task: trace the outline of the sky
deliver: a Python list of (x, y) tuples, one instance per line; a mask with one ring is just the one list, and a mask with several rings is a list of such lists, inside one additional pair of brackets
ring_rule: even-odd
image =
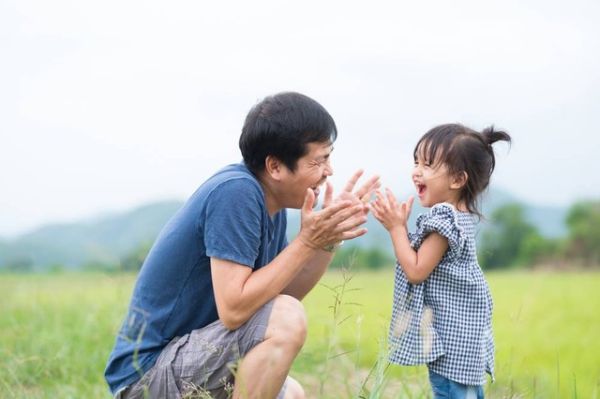
[(340, 187), (358, 166), (369, 174), (376, 174), (400, 196), (411, 193), (412, 147), (427, 130), (441, 123), (459, 122), (479, 130), (492, 124), (512, 134), (513, 146), (499, 145), (492, 184), (525, 201), (541, 205), (566, 206), (579, 199), (600, 198), (600, 175), (598, 171), (600, 89), (600, 3), (595, 0), (553, 1), (405, 1), (383, 2), (322, 1), (220, 2), (180, 1), (81, 1), (1, 0), (0, 9), (0, 237), (13, 237), (45, 223), (65, 223), (166, 199), (184, 200), (208, 177), (223, 165), (241, 160), (237, 142), (246, 113), (257, 101), (269, 94), (292, 90), (307, 94), (325, 106), (337, 122), (339, 133), (332, 158), (334, 187)]

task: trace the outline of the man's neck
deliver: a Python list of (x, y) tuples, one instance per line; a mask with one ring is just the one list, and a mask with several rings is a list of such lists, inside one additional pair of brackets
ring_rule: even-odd
[(270, 181), (263, 174), (259, 174), (257, 178), (262, 188), (269, 216), (272, 217), (276, 213), (282, 209), (282, 207), (275, 199), (276, 197), (274, 193), (273, 187)]

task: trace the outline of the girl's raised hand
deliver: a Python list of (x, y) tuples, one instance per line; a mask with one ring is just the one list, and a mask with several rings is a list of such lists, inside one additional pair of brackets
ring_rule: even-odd
[(396, 227), (405, 227), (412, 209), (412, 205), (414, 201), (414, 197), (410, 196), (406, 202), (399, 203), (389, 188), (385, 188), (385, 196), (380, 190), (376, 190), (376, 199), (370, 205), (372, 213), (379, 222), (389, 231), (390, 231)]

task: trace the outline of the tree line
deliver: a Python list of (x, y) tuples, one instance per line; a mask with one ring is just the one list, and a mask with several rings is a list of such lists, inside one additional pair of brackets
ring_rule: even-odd
[[(600, 201), (581, 201), (572, 205), (568, 210), (565, 222), (568, 231), (565, 236), (557, 238), (544, 237), (537, 227), (527, 220), (524, 206), (518, 203), (512, 203), (496, 208), (485, 222), (484, 227), (478, 234), (478, 259), (483, 269), (529, 268), (540, 266), (548, 266), (556, 268), (589, 267), (600, 267)], [(330, 268), (335, 269), (341, 268), (377, 270), (393, 266), (395, 261), (391, 247), (372, 247), (368, 248), (353, 246), (349, 242), (337, 251)], [(84, 265), (83, 270), (98, 270), (112, 272), (127, 271), (131, 272), (139, 270), (151, 246), (151, 242), (144, 242), (135, 249), (115, 262), (108, 264), (97, 262)], [(5, 271), (22, 272), (32, 271), (31, 265), (14, 264)], [(62, 271), (62, 267), (58, 265), (48, 269), (52, 271)], [(391, 240), (381, 245), (391, 245)]]
[(548, 238), (541, 235), (538, 229), (526, 220), (523, 206), (517, 203), (510, 204), (497, 208), (491, 215), (489, 228), (483, 231), (478, 253), (478, 258), (483, 268), (494, 269), (516, 267), (531, 267), (542, 265), (566, 268), (575, 266), (584, 267), (598, 267), (600, 263), (600, 201), (582, 201), (576, 203), (569, 208), (565, 222), (567, 229), (566, 236), (558, 238)]
[[(544, 237), (536, 227), (526, 219), (524, 206), (518, 203), (510, 203), (495, 209), (485, 223), (485, 228), (481, 230), (478, 240), (478, 259), (483, 269), (528, 268), (542, 265), (560, 268), (578, 267), (600, 267), (600, 201), (582, 201), (576, 203), (569, 208), (565, 222), (567, 229), (566, 236), (558, 238)], [(381, 247), (366, 248), (346, 245), (339, 248), (329, 268), (335, 269), (342, 268), (377, 270), (392, 266), (395, 261), (389, 250)], [(132, 271), (140, 267), (150, 246), (148, 242), (121, 260), (121, 269)]]

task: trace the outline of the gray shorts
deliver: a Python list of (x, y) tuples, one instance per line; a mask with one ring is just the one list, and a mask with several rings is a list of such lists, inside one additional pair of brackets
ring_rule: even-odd
[[(156, 363), (139, 381), (117, 393), (114, 399), (177, 398), (189, 396), (204, 398), (207, 392), (215, 399), (228, 398), (232, 395), (235, 370), (241, 358), (255, 346), (263, 341), (274, 301), (270, 301), (261, 308), (243, 325), (235, 331), (228, 331), (219, 320), (207, 326), (180, 337), (174, 338), (163, 350), (159, 356)], [(277, 398), (284, 398), (285, 383), (279, 394)]]

